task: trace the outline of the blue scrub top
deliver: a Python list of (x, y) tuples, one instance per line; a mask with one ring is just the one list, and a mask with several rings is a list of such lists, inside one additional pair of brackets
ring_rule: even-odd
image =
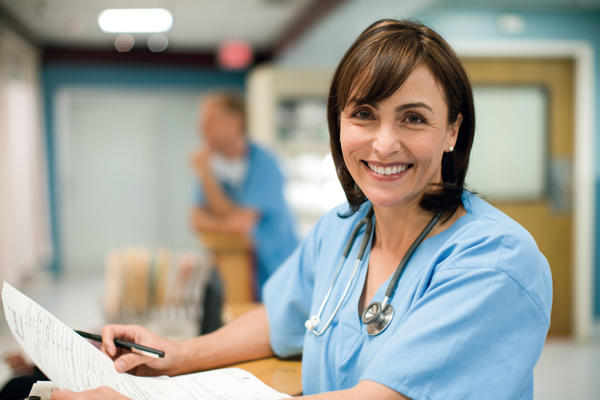
[[(305, 320), (316, 314), (332, 281), (335, 270), (352, 229), (366, 214), (371, 204), (365, 203), (353, 216), (344, 219), (337, 215), (348, 210), (348, 205), (341, 206), (325, 215), (287, 261), (264, 286), (263, 295), (269, 320), (271, 346), (277, 355), (286, 356), (303, 353), (303, 393), (308, 394), (350, 388), (363, 379), (376, 381), (412, 399), (533, 399), (533, 369), (540, 355), (549, 326), (552, 292), (550, 268), (529, 233), (512, 219), (471, 193), (464, 191), (462, 199), (466, 213), (448, 229), (424, 241), (408, 263), (391, 300), (396, 313), (388, 329), (374, 338), (368, 335), (358, 313), (358, 304), (363, 288), (369, 258), (366, 254), (347, 297), (326, 333), (319, 337), (304, 329)], [(364, 232), (364, 227), (358, 237), (336, 283), (317, 330), (323, 326), (337, 304), (348, 281)], [(389, 278), (369, 301), (382, 301)]]
[[(222, 182), (222, 187), (228, 196), (238, 205), (256, 210), (259, 214), (259, 220), (252, 233), (255, 250), (257, 269), (257, 282), (256, 295), (260, 298), (261, 289), (266, 281), (294, 250), (298, 244), (295, 228), (295, 219), (284, 198), (284, 177), (274, 156), (262, 147), (250, 142), (248, 147), (246, 175), (241, 185), (235, 186)], [(201, 187), (198, 187), (197, 204), (204, 204), (204, 198)]]

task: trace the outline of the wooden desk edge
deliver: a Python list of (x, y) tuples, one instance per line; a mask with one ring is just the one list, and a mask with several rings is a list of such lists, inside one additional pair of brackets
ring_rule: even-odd
[(275, 357), (270, 357), (262, 359), (249, 361), (233, 365), (231, 366), (243, 369), (253, 374), (264, 383), (276, 390), (280, 392), (295, 396), (302, 394), (301, 361), (294, 359), (279, 359)]

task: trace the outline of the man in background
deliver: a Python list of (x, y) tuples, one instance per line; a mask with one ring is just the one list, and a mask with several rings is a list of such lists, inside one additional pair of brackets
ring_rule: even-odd
[(274, 156), (259, 146), (249, 140), (246, 130), (246, 119), (244, 101), (239, 95), (227, 92), (215, 92), (205, 97), (200, 106), (198, 129), (203, 139), (203, 146), (192, 155), (192, 164), (200, 184), (197, 203), (192, 212), (192, 227), (199, 232), (209, 232), (244, 235), (252, 239), (255, 253), (257, 270), (255, 294), (260, 299), (260, 290), (267, 279), (291, 253), (298, 244), (292, 214), (284, 199), (283, 191), (284, 177)]

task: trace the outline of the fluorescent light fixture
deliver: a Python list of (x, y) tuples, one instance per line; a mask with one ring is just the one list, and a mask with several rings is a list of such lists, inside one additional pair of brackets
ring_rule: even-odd
[(146, 9), (107, 9), (101, 12), (98, 18), (98, 22), (102, 31), (110, 33), (141, 33), (164, 32), (168, 31), (171, 27), (173, 22), (172, 14), (168, 10), (160, 8), (148, 8)]

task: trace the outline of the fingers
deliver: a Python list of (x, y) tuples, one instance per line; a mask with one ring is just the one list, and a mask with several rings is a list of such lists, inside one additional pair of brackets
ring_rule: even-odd
[(53, 390), (51, 396), (51, 400), (70, 400), (75, 399), (74, 395), (76, 394), (68, 390)]
[(114, 326), (107, 325), (103, 328), (102, 335), (102, 343), (101, 350), (111, 357), (114, 357), (116, 354), (116, 347), (114, 343), (114, 331), (113, 333)]
[(114, 363), (115, 367), (118, 372), (126, 372), (131, 370), (136, 367), (146, 363), (151, 360), (151, 358), (133, 353), (125, 353), (117, 358)]
[(140, 332), (141, 328), (135, 325), (108, 325), (103, 328), (102, 335), (102, 343), (101, 350), (112, 358), (114, 358), (117, 354), (117, 349), (114, 343), (115, 338), (123, 339), (129, 341), (135, 342)]

